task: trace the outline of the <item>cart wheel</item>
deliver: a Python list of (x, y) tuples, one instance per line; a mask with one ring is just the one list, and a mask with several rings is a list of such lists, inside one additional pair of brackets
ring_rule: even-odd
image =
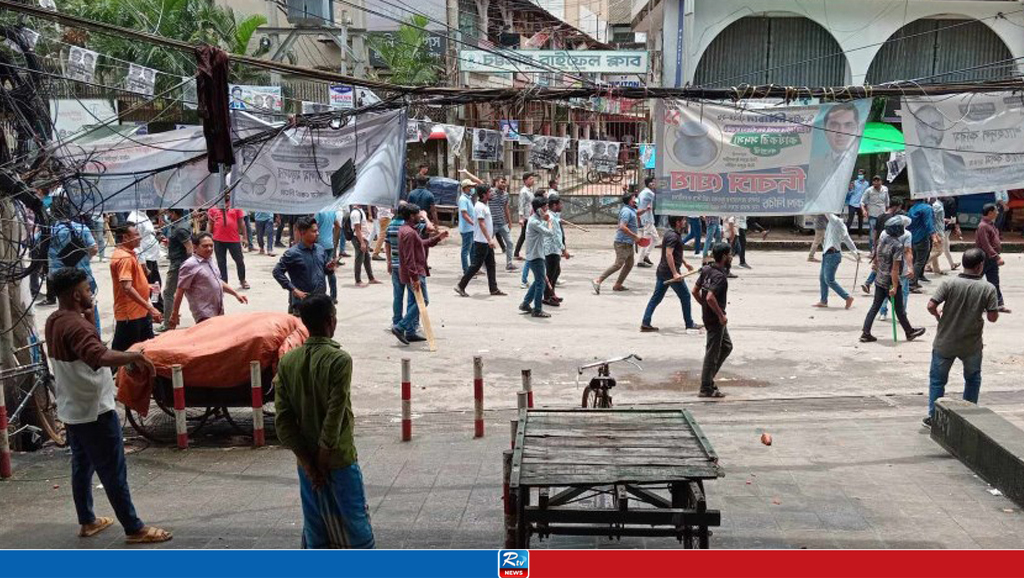
[[(170, 444), (176, 442), (176, 435), (175, 422), (172, 409), (169, 416), (165, 414), (167, 409), (157, 404), (162, 411), (153, 411), (152, 405), (149, 414), (144, 418), (137, 412), (126, 406), (125, 410), (126, 418), (135, 430), (144, 438), (154, 443), (161, 444)], [(206, 408), (202, 410), (195, 408), (188, 408), (186, 416), (186, 426), (187, 434), (191, 437), (203, 427), (208, 419), (214, 412), (216, 408)]]
[(59, 447), (65, 447), (67, 443), (66, 433), (64, 425), (57, 417), (57, 411), (52, 379), (47, 373), (47, 378), (41, 387), (37, 387), (33, 394), (36, 413), (38, 423), (49, 438)]
[(583, 390), (582, 404), (582, 408), (598, 408), (598, 403), (599, 395), (597, 390), (588, 386)]

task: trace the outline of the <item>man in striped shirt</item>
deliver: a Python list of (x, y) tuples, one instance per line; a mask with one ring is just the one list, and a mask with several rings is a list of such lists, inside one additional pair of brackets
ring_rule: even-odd
[(491, 196), (488, 202), (491, 213), (494, 230), (494, 236), (504, 252), (506, 259), (506, 270), (512, 271), (517, 269), (513, 262), (513, 251), (514, 247), (511, 239), (510, 228), (511, 217), (509, 197), (507, 190), (507, 179), (503, 176), (498, 176), (492, 180)]

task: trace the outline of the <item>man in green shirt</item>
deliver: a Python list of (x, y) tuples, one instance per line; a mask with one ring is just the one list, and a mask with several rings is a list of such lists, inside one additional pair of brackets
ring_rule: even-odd
[(310, 335), (304, 345), (287, 353), (280, 361), (274, 382), (276, 415), (275, 422), (279, 440), (296, 454), (304, 523), (302, 543), (304, 548), (374, 548), (374, 541), (353, 435), (354, 418), (350, 399), (352, 368), (352, 358), (332, 339), (337, 325), (336, 310), (329, 296), (314, 293), (298, 304), (300, 316)]

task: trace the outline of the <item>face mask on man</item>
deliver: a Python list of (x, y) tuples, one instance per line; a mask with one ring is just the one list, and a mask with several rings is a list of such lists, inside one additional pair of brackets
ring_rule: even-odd
[(857, 175), (857, 179), (858, 181), (862, 181), (865, 179), (865, 175), (862, 173)]

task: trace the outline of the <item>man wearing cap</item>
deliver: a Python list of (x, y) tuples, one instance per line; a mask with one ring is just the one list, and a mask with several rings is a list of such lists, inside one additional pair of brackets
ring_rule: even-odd
[(615, 262), (603, 273), (591, 282), (595, 294), (600, 294), (600, 287), (604, 280), (619, 270), (619, 274), (612, 291), (627, 291), (623, 284), (634, 264), (634, 245), (641, 240), (638, 230), (638, 223), (635, 194), (628, 192), (622, 195), (623, 206), (620, 210), (618, 218), (618, 226), (614, 240)]
[(475, 214), (474, 208), (471, 196), (471, 192), (475, 182), (467, 178), (462, 180), (460, 184), (461, 188), (461, 193), (458, 200), (458, 209), (459, 213), (458, 222), (458, 226), (461, 238), (461, 260), (462, 272), (465, 273), (469, 268), (473, 245)]
[(643, 267), (650, 267), (654, 265), (649, 258), (652, 247), (659, 242), (659, 236), (654, 217), (655, 192), (653, 188), (655, 183), (655, 177), (645, 177), (644, 182), (644, 187), (639, 194), (637, 201), (637, 213), (642, 231), (642, 237), (648, 239), (650, 243), (640, 248), (640, 261), (636, 266)]

